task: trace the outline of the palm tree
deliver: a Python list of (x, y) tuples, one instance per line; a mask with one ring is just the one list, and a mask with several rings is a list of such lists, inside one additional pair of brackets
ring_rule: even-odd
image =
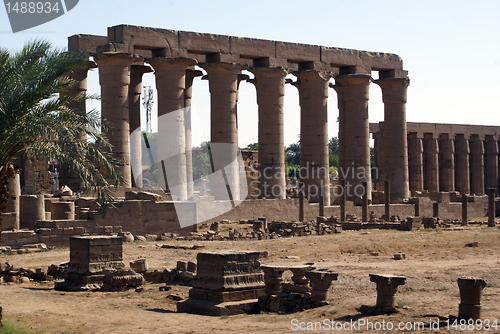
[[(100, 120), (99, 113), (95, 110), (83, 114), (67, 107), (70, 103), (92, 98), (84, 94), (78, 95), (69, 94), (68, 90), (74, 82), (67, 74), (74, 70), (88, 68), (88, 54), (54, 49), (47, 41), (34, 41), (26, 44), (20, 52), (13, 53), (0, 49), (0, 213), (4, 210), (8, 194), (8, 182), (20, 169), (10, 161), (14, 156), (22, 154), (28, 157), (42, 156), (54, 158), (71, 168), (86, 190), (95, 194), (105, 214), (107, 207), (113, 207), (113, 194), (112, 187), (108, 180), (112, 180), (116, 185), (123, 180), (122, 174), (113, 155), (110, 143), (100, 130), (106, 126)], [(103, 170), (101, 174), (99, 167)]]

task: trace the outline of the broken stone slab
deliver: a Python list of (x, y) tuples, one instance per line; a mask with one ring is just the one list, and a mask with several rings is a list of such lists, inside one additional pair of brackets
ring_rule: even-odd
[(458, 317), (464, 319), (481, 319), (481, 299), (482, 291), (487, 284), (483, 279), (476, 278), (470, 277), (462, 277), (458, 279), (458, 284), (460, 292), (461, 302), (459, 305), (459, 312)]
[(338, 279), (338, 273), (334, 273), (328, 270), (318, 270), (314, 271), (309, 271), (305, 272), (305, 275), (308, 279), (310, 283), (311, 287), (311, 301), (325, 301), (327, 298), (328, 290), (330, 286), (332, 281)]
[(143, 276), (137, 273), (133, 270), (105, 270), (102, 288), (103, 291), (118, 291), (127, 288), (134, 288), (142, 286), (144, 284), (144, 280)]
[(400, 285), (404, 285), (406, 278), (400, 276), (388, 275), (370, 274), (369, 276), (371, 282), (375, 282), (377, 286), (377, 294), (376, 311), (383, 313), (390, 313), (395, 311), (394, 295), (397, 291), (397, 287)]
[(143, 273), (147, 271), (148, 269), (147, 259), (138, 259), (138, 260), (132, 261), (129, 264), (131, 269), (138, 273)]
[(403, 253), (397, 253), (395, 254), (394, 255), (394, 260), (402, 260), (406, 259), (406, 255)]
[(152, 201), (157, 202), (161, 200), (162, 196), (161, 195), (149, 192), (141, 191), (135, 191), (131, 190), (133, 191), (126, 191), (125, 194), (125, 199), (128, 200), (135, 200)]

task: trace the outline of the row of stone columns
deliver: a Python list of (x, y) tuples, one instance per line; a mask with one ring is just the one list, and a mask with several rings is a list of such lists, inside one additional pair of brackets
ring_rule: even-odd
[[(447, 192), (458, 191), (464, 194), (484, 194), (486, 188), (494, 188), (498, 194), (499, 154), (498, 141), (491, 135), (486, 135), (484, 140), (480, 139), (478, 135), (471, 135), (468, 140), (464, 134), (458, 134), (453, 138), (448, 134), (437, 135), (429, 133), (424, 134), (423, 138), (419, 138), (416, 133), (409, 133), (408, 138), (408, 145), (410, 184), (411, 191)], [(377, 141), (379, 137), (375, 135), (376, 147), (380, 145)], [(388, 144), (384, 142), (384, 146)]]
[[(187, 58), (158, 58), (147, 60), (153, 66), (144, 66), (144, 58), (118, 52), (100, 52), (95, 58), (98, 65), (102, 99), (102, 116), (114, 126), (107, 133), (125, 177), (125, 186), (142, 186), (142, 181), (138, 174), (132, 183), (131, 166), (140, 172), (140, 131), (133, 131), (140, 128), (140, 97), (143, 74), (154, 70), (158, 92), (159, 142), (158, 160), (165, 160), (163, 165), (159, 166), (159, 182), (163, 183), (165, 170), (169, 171), (168, 184), (161, 184), (169, 188), (178, 187), (176, 200), (186, 200), (192, 196), (192, 174), (190, 113), (189, 108), (192, 95), (192, 80), (202, 73), (193, 69), (197, 62)], [(294, 73), (298, 79), (294, 85), (298, 88), (301, 108), (301, 168), (307, 172), (303, 180), (308, 201), (317, 202), (322, 192), (325, 203), (330, 204), (328, 152), (327, 104), (329, 80), (332, 74), (324, 71), (303, 70)], [(250, 81), (256, 86), (259, 114), (259, 169), (261, 177), (258, 184), (263, 198), (285, 198), (284, 137), (284, 125), (283, 103), (285, 78), (289, 71), (282, 68), (253, 67), (249, 69), (256, 77)], [(339, 109), (339, 148), (341, 172), (350, 187), (361, 186), (364, 181), (371, 190), (368, 107), (370, 75), (347, 72), (335, 77)], [(211, 97), (211, 144), (231, 144), (230, 149), (213, 161), (215, 172), (236, 160), (238, 148), (237, 110), (238, 84), (242, 78), (240, 72), (247, 67), (240, 64), (216, 62), (199, 64), (207, 73)], [(408, 186), (405, 103), (408, 79), (384, 75), (381, 70), (381, 77), (376, 82), (382, 89), (385, 106), (387, 148), (384, 157), (386, 162), (383, 172), (395, 187), (392, 193), (395, 199), (408, 197)], [(227, 187), (213, 184), (211, 189), (215, 197), (227, 198)], [(237, 170), (231, 170), (230, 189), (238, 189), (239, 182)], [(162, 124), (162, 116), (167, 116), (175, 121)]]

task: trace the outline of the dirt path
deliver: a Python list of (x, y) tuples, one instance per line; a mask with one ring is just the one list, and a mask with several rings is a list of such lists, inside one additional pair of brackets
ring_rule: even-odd
[[(458, 231), (440, 231), (408, 232), (390, 231), (346, 232), (338, 235), (318, 236), (257, 241), (217, 242), (195, 242), (209, 250), (223, 249), (268, 251), (270, 256), (262, 259), (262, 263), (316, 262), (318, 267), (330, 268), (339, 273), (339, 279), (333, 283), (329, 291), (328, 306), (293, 314), (266, 314), (213, 317), (176, 313), (176, 302), (166, 297), (173, 292), (187, 298), (189, 287), (175, 284), (169, 292), (158, 291), (161, 284), (146, 283), (144, 291), (64, 293), (53, 290), (53, 283), (3, 284), (0, 288), (0, 299), (4, 312), (4, 320), (14, 322), (23, 327), (43, 328), (52, 333), (293, 333), (305, 331), (292, 329), (307, 328), (321, 322), (322, 330), (317, 325), (315, 333), (330, 332), (324, 325), (330, 321), (351, 321), (390, 322), (396, 326), (401, 322), (424, 323), (457, 314), (460, 301), (457, 278), (463, 276), (482, 277), (488, 284), (483, 293), (482, 303), (483, 319), (500, 320), (500, 229), (475, 228)], [(375, 284), (370, 282), (368, 273), (387, 273), (406, 276), (406, 284), (399, 287), (396, 297), (399, 312), (391, 315), (365, 316), (356, 311), (362, 305), (374, 305), (376, 298)], [(166, 241), (124, 244), (124, 262), (143, 257), (147, 257), (150, 268), (173, 268), (178, 260), (195, 260), (198, 251), (165, 249), (157, 247)], [(47, 252), (0, 257), (1, 262), (7, 261), (20, 267), (40, 267), (69, 260), (69, 249), (60, 249)], [(447, 329), (445, 325), (438, 330), (416, 330), (412, 333), (433, 333), (480, 332), (476, 330)], [(383, 332), (390, 333), (396, 331), (373, 331), (358, 327), (335, 332)], [(397, 252), (406, 252), (407, 260), (395, 261), (391, 256)], [(479, 248), (464, 247), (470, 241), (479, 241)], [(490, 329), (487, 333), (500, 333), (500, 322), (498, 330)], [(300, 256), (299, 260), (286, 259), (287, 256)], [(186, 242), (167, 242), (173, 244), (189, 244)]]

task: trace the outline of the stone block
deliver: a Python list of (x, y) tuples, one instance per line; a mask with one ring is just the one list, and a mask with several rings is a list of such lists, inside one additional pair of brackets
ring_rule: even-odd
[(70, 263), (66, 272), (83, 275), (99, 273), (106, 269), (118, 269), (124, 267), (122, 255), (122, 237), (102, 236), (79, 236), (79, 237), (70, 237)]
[(139, 259), (129, 263), (131, 269), (139, 273), (143, 273), (147, 271), (148, 269), (147, 259)]
[(63, 228), (63, 235), (72, 235), (76, 234), (74, 232), (74, 228), (72, 227), (65, 227), (67, 228)]

